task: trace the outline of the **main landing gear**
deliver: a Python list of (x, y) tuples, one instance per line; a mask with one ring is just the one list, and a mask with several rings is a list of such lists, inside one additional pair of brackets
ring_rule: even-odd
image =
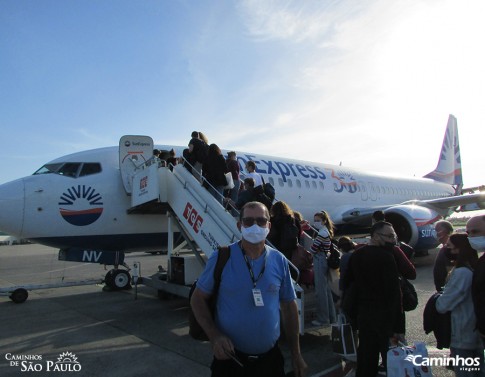
[(131, 289), (131, 278), (130, 274), (127, 270), (119, 269), (114, 268), (108, 271), (105, 277), (105, 283), (109, 290), (124, 290)]

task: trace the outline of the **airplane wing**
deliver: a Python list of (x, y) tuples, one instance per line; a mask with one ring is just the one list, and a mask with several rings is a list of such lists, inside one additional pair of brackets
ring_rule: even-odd
[(477, 194), (459, 195), (441, 198), (425, 200), (413, 200), (386, 206), (359, 208), (354, 208), (347, 211), (342, 214), (342, 219), (345, 223), (356, 224), (369, 223), (373, 213), (378, 210), (386, 211), (393, 207), (402, 206), (414, 206), (427, 208), (434, 211), (445, 218), (459, 206), (461, 211), (467, 211), (485, 209), (485, 193), (475, 193)]
[(414, 200), (403, 203), (404, 204), (419, 205), (423, 206), (440, 211), (458, 207), (472, 204), (476, 204), (483, 209), (485, 208), (485, 193), (476, 193), (478, 194), (459, 195), (441, 198), (426, 200)]

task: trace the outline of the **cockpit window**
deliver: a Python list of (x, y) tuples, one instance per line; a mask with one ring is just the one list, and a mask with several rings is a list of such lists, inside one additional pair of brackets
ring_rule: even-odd
[(80, 172), (79, 176), (85, 176), (98, 173), (101, 172), (101, 165), (98, 163), (84, 163)]
[(57, 172), (58, 174), (67, 176), (72, 177), (76, 177), (78, 172), (81, 165), (80, 163), (65, 163)]
[(52, 173), (56, 173), (59, 168), (64, 164), (62, 163), (55, 163), (51, 164), (47, 164), (43, 166), (35, 172), (34, 173), (33, 175), (47, 174)]
[(57, 163), (47, 164), (42, 167), (33, 174), (35, 175), (46, 174), (50, 174), (52, 173), (71, 177), (76, 178), (81, 176), (85, 176), (95, 174), (101, 172), (101, 164), (97, 163), (79, 163), (68, 162), (64, 163)]

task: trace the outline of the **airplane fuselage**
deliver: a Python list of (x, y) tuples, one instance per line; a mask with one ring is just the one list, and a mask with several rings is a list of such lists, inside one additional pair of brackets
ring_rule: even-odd
[[(125, 192), (120, 174), (117, 146), (77, 153), (59, 158), (44, 166), (65, 165), (59, 172), (42, 174), (42, 170), (32, 175), (0, 186), (0, 229), (10, 234), (50, 246), (62, 248), (75, 247), (110, 250), (157, 250), (167, 243), (167, 223), (165, 214), (128, 214), (127, 210), (131, 207), (131, 197)], [(248, 160), (255, 161), (259, 173), (276, 188), (276, 200), (283, 200), (312, 223), (314, 213), (325, 209), (341, 231), (348, 232), (369, 227), (368, 221), (348, 221), (345, 215), (359, 208), (381, 208), (414, 199), (430, 199), (453, 195), (453, 188), (449, 185), (422, 178), (392, 178), (376, 174), (368, 174), (342, 167), (239, 152), (238, 157), (242, 172)], [(411, 235), (405, 241), (412, 241), (416, 245), (427, 238), (429, 242), (422, 245), (437, 244), (431, 224), (442, 215), (432, 211), (426, 211), (421, 207), (414, 209), (420, 212), (416, 218), (410, 205), (405, 211), (409, 221), (414, 221), (417, 226), (413, 233), (424, 231), (424, 233)], [(175, 147), (177, 155), (181, 155), (183, 147)], [(172, 146), (156, 146), (163, 150), (170, 150)], [(79, 174), (86, 167), (90, 167), (85, 174)]]

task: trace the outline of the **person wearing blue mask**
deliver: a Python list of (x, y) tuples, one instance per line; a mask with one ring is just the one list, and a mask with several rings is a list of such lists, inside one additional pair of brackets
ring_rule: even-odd
[(223, 269), (218, 292), (214, 320), (209, 309), (209, 300), (214, 291), (214, 271), (218, 256), (217, 250), (211, 255), (192, 295), (191, 306), (197, 321), (204, 330), (211, 342), (214, 356), (211, 368), (213, 377), (242, 377), (257, 376), (281, 377), (285, 376), (284, 359), (278, 346), (280, 335), (280, 312), (286, 337), (291, 353), (294, 376), (304, 376), (307, 366), (301, 355), (299, 340), (299, 319), (295, 293), (290, 275), (288, 260), (278, 251), (265, 245), (265, 241), (271, 227), (267, 208), (261, 202), (249, 202), (242, 208), (238, 225), (242, 235), (242, 240), (229, 246), (230, 256)]
[(477, 327), (485, 346), (485, 252), (485, 215), (480, 215), (469, 219), (466, 225), (466, 232), (468, 236), (468, 240), (472, 248), (482, 254), (479, 259), (473, 273), (472, 288), (472, 295), (477, 322)]

